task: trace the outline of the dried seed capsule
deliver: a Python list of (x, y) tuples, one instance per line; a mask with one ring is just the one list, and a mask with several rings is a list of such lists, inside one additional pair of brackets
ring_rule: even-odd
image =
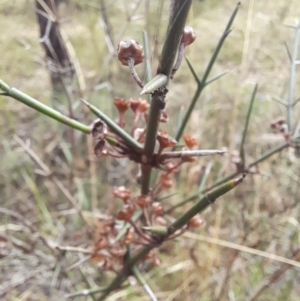
[(134, 65), (136, 65), (142, 62), (143, 62), (144, 57), (143, 46), (141, 45), (137, 42), (133, 40), (128, 40), (130, 41), (122, 41), (119, 43), (117, 51), (118, 51), (118, 58), (121, 63), (126, 66), (128, 66), (129, 62), (127, 61), (132, 60)]
[(163, 149), (168, 147), (172, 147), (176, 145), (177, 141), (166, 133), (165, 131), (161, 131), (163, 132), (158, 132), (157, 136), (157, 140), (158, 140), (160, 144), (160, 148)]
[(144, 195), (142, 195), (138, 197), (137, 196), (136, 203), (139, 207), (143, 208), (147, 207), (151, 200), (150, 196)]
[(121, 211), (117, 213), (116, 218), (119, 220), (123, 220), (127, 221), (130, 220), (135, 210), (135, 209), (134, 205), (130, 204), (126, 204)]
[(181, 42), (181, 44), (185, 44), (183, 45), (187, 46), (191, 44), (195, 41), (196, 37), (196, 34), (193, 28), (189, 26), (185, 26), (182, 37)]
[(153, 202), (152, 204), (152, 208), (153, 214), (156, 214), (154, 215), (160, 216), (164, 214), (164, 210), (161, 203), (159, 202)]
[(183, 138), (187, 147), (190, 148), (191, 148), (197, 145), (198, 143), (198, 141), (196, 139), (189, 135), (184, 135)]
[(114, 100), (114, 104), (117, 109), (118, 109), (119, 113), (123, 113), (127, 111), (130, 106), (130, 102), (120, 98), (115, 98)]
[(121, 187), (114, 187), (113, 194), (114, 197), (122, 199), (124, 203), (127, 203), (128, 200), (131, 196), (131, 192), (130, 190), (125, 188), (124, 186), (119, 186)]
[(107, 128), (106, 124), (99, 119), (96, 119), (91, 126), (92, 128), (91, 132), (94, 139), (104, 139), (107, 133)]

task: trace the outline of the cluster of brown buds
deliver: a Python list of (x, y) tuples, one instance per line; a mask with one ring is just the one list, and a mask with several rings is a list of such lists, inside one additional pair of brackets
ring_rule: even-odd
[[(118, 136), (111, 131), (104, 122), (98, 119), (91, 124), (91, 132), (93, 137), (96, 142), (94, 149), (94, 153), (98, 159), (105, 156), (111, 156), (116, 158), (127, 157), (137, 162), (140, 162), (140, 159), (137, 153), (131, 148)], [(149, 107), (149, 103), (145, 100), (140, 98), (136, 99), (132, 98), (128, 100), (123, 99), (119, 98), (115, 98), (113, 102), (115, 106), (118, 111), (118, 119), (117, 123), (121, 128), (125, 128), (125, 114), (130, 108), (134, 115), (132, 123), (131, 131), (131, 135), (137, 142), (143, 143), (145, 133), (145, 129), (136, 129), (138, 122), (143, 114), (145, 114)]]
[(281, 117), (279, 117), (277, 118), (271, 122), (270, 126), (272, 130), (276, 133), (281, 133), (284, 137), (285, 140), (289, 140), (290, 136), (290, 134), (288, 130), (288, 126), (286, 122), (285, 118)]
[(142, 114), (146, 112), (148, 109), (150, 105), (149, 104), (146, 100), (139, 98), (137, 99), (131, 98), (128, 100), (123, 99), (119, 98), (115, 98), (114, 100), (114, 104), (116, 108), (118, 111), (119, 116), (118, 121), (119, 126), (123, 128), (125, 127), (125, 120), (124, 122), (125, 113), (129, 108), (133, 111), (134, 115), (133, 121), (132, 123), (131, 134), (133, 135), (134, 132), (136, 128), (138, 122)]
[[(114, 199), (118, 199), (122, 201), (121, 209), (113, 216), (100, 218), (94, 232), (93, 243), (93, 253), (91, 259), (92, 262), (97, 263), (98, 267), (105, 270), (117, 271), (124, 263), (126, 257), (127, 247), (130, 243), (131, 251), (137, 251), (143, 246), (152, 243), (156, 245), (160, 245), (157, 236), (159, 229), (167, 229), (168, 223), (164, 216), (165, 212), (162, 203), (154, 200), (152, 196), (145, 195), (133, 196), (130, 190), (122, 186), (113, 188), (112, 195)], [(164, 234), (166, 239), (173, 239), (189, 229), (203, 226), (204, 222), (199, 215), (195, 215), (183, 229), (168, 236), (167, 232)], [(142, 259), (152, 266), (156, 266), (160, 264), (159, 254), (157, 248), (155, 248)]]

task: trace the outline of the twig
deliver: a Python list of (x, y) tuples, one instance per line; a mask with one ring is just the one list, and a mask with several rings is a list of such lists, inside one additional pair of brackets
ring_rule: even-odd
[(70, 118), (51, 108), (33, 98), (17, 89), (9, 87), (6, 83), (1, 80), (0, 81), (0, 89), (4, 91), (6, 95), (11, 97), (38, 111), (43, 114), (48, 116), (58, 121), (71, 127), (87, 134), (89, 134), (91, 129), (87, 126), (75, 120)]
[(174, 158), (197, 157), (202, 156), (217, 155), (217, 154), (221, 155), (227, 152), (224, 150), (188, 150), (186, 151), (182, 151), (166, 152), (162, 153), (160, 157), (161, 160), (169, 159)]
[[(215, 182), (214, 184), (207, 188), (194, 194), (182, 201), (168, 209), (165, 213), (167, 214), (171, 212), (175, 209), (184, 205), (200, 197), (198, 196), (209, 191), (217, 186), (222, 184), (238, 175), (238, 172), (236, 172), (232, 174)], [(244, 171), (245, 172), (249, 172), (251, 168), (252, 167), (263, 161), (264, 161), (273, 155), (281, 151), (290, 146), (290, 143), (285, 143), (265, 153), (260, 157), (252, 162)]]
[(131, 58), (129, 58), (128, 61), (128, 66), (130, 70), (132, 76), (138, 85), (142, 88), (144, 87), (144, 85), (138, 75), (135, 69), (134, 64), (134, 60)]
[(191, 208), (168, 227), (166, 233), (168, 234), (158, 235), (156, 238), (156, 243), (152, 243), (147, 245), (143, 247), (125, 263), (123, 269), (119, 272), (115, 278), (97, 301), (102, 301), (114, 290), (118, 289), (123, 282), (128, 276), (128, 271), (130, 271), (136, 263), (146, 256), (152, 249), (157, 247), (160, 245), (178, 230), (184, 227), (189, 221), (192, 217), (199, 213), (203, 211), (213, 203), (217, 200), (216, 199), (223, 195), (234, 188), (238, 185), (243, 181), (245, 175), (227, 182), (209, 193), (209, 194), (203, 196), (203, 198), (193, 206)]
[[(279, 269), (277, 270), (261, 283), (259, 287), (254, 291), (252, 295), (249, 299), (249, 301), (255, 301), (262, 293), (264, 291), (273, 284), (278, 281), (283, 274), (293, 266), (287, 263), (283, 263)], [(294, 252), (293, 259), (295, 261), (299, 261), (300, 259), (300, 250), (299, 248)]]
[(290, 259), (274, 254), (259, 250), (245, 246), (234, 243), (216, 238), (214, 238), (194, 233), (188, 232), (187, 232), (183, 234), (185, 237), (194, 239), (205, 242), (211, 244), (216, 244), (220, 246), (245, 252), (253, 255), (258, 256), (265, 258), (269, 260), (273, 260), (287, 264), (294, 267), (300, 268), (300, 263), (299, 261)]

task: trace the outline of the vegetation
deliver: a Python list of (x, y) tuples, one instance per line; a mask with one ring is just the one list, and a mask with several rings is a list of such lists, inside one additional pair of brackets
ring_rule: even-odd
[[(193, 2), (187, 23), (197, 32), (197, 40), (188, 48), (181, 37), (190, 0), (184, 9), (175, 1), (169, 24), (167, 3), (163, 1), (132, 1), (128, 7), (120, 0), (113, 4), (72, 1), (61, 4), (60, 10), (63, 32), (78, 78), (72, 89), (66, 89), (58, 98), (54, 98), (38, 37), (33, 3), (26, 1), (13, 2), (5, 1), (0, 6), (2, 34), (0, 88), (2, 157), (0, 185), (2, 197), (0, 239), (1, 297), (7, 299), (45, 300), (74, 298), (95, 300), (114, 299), (188, 300), (194, 298), (201, 300), (297, 300), (299, 293), (297, 272), (300, 266), (299, 229), (299, 122), (297, 66), (299, 62), (300, 19), (297, 15), (297, 1), (262, 4), (251, 1), (237, 5), (232, 1)], [(120, 63), (114, 50), (120, 41), (132, 39), (143, 42), (145, 51), (144, 70), (130, 57), (122, 57), (121, 42), (118, 52)], [(147, 131), (139, 130), (146, 125), (142, 117), (149, 104), (139, 96), (141, 91), (150, 103)], [(119, 241), (111, 249), (103, 239)], [(176, 61), (177, 49), (188, 57)], [(158, 120), (165, 121), (169, 115), (169, 122), (158, 126)], [(187, 148), (198, 147), (199, 151), (183, 149), (184, 142)], [(247, 176), (246, 180), (232, 191), (228, 192)], [(55, 119), (44, 117), (32, 108)], [(212, 154), (221, 156), (194, 158)], [(156, 136), (160, 148), (155, 150)], [(144, 78), (135, 78), (144, 71)], [(193, 230), (194, 225), (203, 228)]]

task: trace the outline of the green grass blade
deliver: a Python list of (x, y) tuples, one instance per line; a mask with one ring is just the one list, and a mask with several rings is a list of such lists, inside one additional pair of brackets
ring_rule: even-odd
[(243, 133), (240, 148), (240, 156), (242, 160), (243, 168), (245, 165), (245, 155), (244, 146), (248, 129), (249, 122), (252, 111), (253, 105), (257, 91), (258, 85), (256, 84), (251, 97), (250, 104), (248, 110), (246, 119)]
[(201, 87), (201, 81), (199, 77), (197, 75), (192, 65), (187, 57), (185, 57), (186, 61), (191, 72), (194, 77), (195, 80), (199, 87), (200, 85)]
[(39, 209), (42, 215), (44, 220), (47, 221), (48, 224), (50, 228), (55, 228), (52, 218), (52, 217), (45, 203), (45, 201), (43, 197), (42, 197), (36, 184), (32, 177), (30, 176), (26, 170), (27, 169), (24, 169), (20, 171), (26, 183), (30, 189), (36, 201), (37, 206)]
[(241, 183), (245, 177), (246, 174), (244, 174), (238, 178), (231, 180), (220, 186), (216, 188), (202, 197), (200, 201), (199, 201), (193, 206), (185, 213), (172, 224), (169, 228), (169, 232), (173, 233), (177, 230), (180, 229), (189, 222), (189, 220), (197, 214), (202, 212), (215, 202), (219, 197), (225, 194)]

